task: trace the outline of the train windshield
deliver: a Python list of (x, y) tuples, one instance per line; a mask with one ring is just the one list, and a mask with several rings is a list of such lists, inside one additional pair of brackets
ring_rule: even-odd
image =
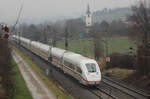
[(96, 72), (96, 65), (93, 63), (87, 63), (86, 65), (88, 72)]

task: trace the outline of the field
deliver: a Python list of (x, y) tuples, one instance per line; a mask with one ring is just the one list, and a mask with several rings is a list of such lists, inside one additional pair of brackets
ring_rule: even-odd
[[(134, 41), (131, 41), (127, 38), (129, 37), (114, 37), (112, 38), (104, 38), (104, 40), (102, 41), (104, 46), (104, 55), (106, 55), (106, 43), (103, 42), (105, 41), (107, 41), (108, 50), (108, 54), (111, 54), (116, 52), (121, 53), (128, 53), (132, 51), (128, 48), (133, 47), (133, 51), (134, 53), (136, 49), (136, 45), (132, 42)], [(69, 40), (69, 45), (68, 50), (78, 53), (91, 57), (93, 57), (94, 56), (93, 51), (93, 46), (92, 39), (80, 39), (78, 40)], [(65, 44), (63, 40), (62, 42), (57, 42), (57, 47), (65, 49), (63, 48), (65, 48)]]

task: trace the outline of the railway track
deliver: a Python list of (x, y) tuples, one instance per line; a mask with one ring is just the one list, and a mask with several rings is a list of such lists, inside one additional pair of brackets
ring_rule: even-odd
[(104, 75), (102, 80), (103, 84), (105, 84), (107, 86), (109, 86), (113, 89), (111, 90), (116, 89), (122, 93), (126, 94), (128, 97), (131, 97), (131, 99), (150, 99), (150, 95), (145, 92), (142, 90), (132, 89), (134, 88), (128, 87), (128, 86), (121, 83), (113, 80), (105, 76)]
[(100, 98), (98, 99), (118, 99), (116, 97), (112, 95), (108, 92), (98, 87), (97, 87), (94, 89), (90, 90), (92, 93), (98, 97)]

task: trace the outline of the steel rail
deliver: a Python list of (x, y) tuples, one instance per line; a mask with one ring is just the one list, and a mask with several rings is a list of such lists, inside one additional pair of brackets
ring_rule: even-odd
[(113, 99), (118, 99), (113, 95), (111, 94), (106, 91), (105, 91), (98, 87), (95, 88), (97, 89), (92, 90), (91, 88), (90, 92), (91, 92), (95, 95), (101, 99), (107, 99), (103, 96), (101, 95), (104, 94), (108, 96), (109, 98), (110, 99), (110, 98)]
[[(135, 95), (131, 94), (130, 92), (134, 93), (135, 94), (142, 96), (143, 98), (150, 99), (150, 95), (146, 93), (144, 93), (144, 91), (135, 90), (133, 88), (128, 87), (127, 85), (124, 85), (125, 84), (119, 83), (119, 82), (115, 81), (105, 76), (103, 76), (103, 82), (106, 84), (117, 89), (119, 89), (121, 92), (128, 94), (130, 96), (134, 97), (134, 98), (138, 98)], [(115, 87), (113, 84), (115, 84), (116, 86), (118, 86), (118, 87)], [(121, 88), (124, 88), (125, 90), (121, 90)], [(125, 91), (125, 90), (129, 90), (129, 91)], [(110, 82), (109, 84), (108, 82)], [(107, 81), (109, 81), (107, 82)], [(113, 83), (111, 84), (111, 83)], [(121, 87), (119, 88), (119, 87)], [(129, 91), (131, 91), (129, 92)], [(106, 80), (106, 81), (105, 80)]]

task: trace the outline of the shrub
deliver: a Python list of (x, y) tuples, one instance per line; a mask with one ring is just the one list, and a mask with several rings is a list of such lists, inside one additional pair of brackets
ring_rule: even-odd
[(114, 53), (110, 55), (110, 61), (111, 62), (107, 63), (107, 68), (112, 68), (116, 67), (130, 69), (134, 69), (134, 59), (135, 61), (134, 55), (131, 55), (127, 53)]

